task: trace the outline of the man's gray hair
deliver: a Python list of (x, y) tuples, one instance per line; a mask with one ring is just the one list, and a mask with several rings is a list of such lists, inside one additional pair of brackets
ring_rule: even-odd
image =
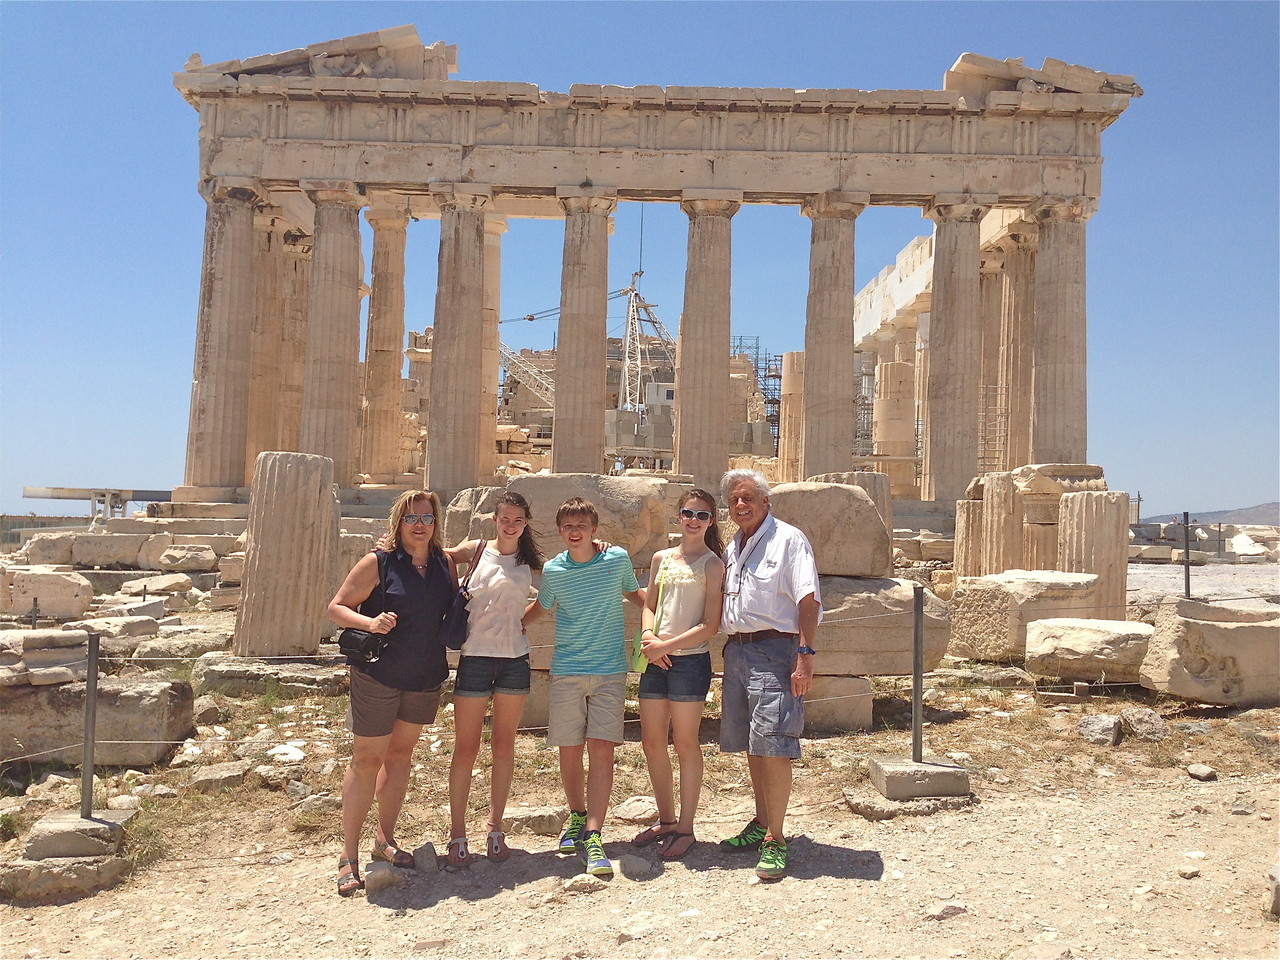
[(751, 482), (760, 497), (768, 497), (770, 492), (770, 486), (764, 475), (760, 471), (744, 468), (737, 468), (727, 471), (722, 477), (720, 486), (723, 499), (727, 505), (729, 500), (729, 496), (732, 489), (744, 482)]

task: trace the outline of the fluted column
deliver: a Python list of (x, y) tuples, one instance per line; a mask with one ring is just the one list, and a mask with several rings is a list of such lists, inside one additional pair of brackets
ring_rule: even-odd
[(355, 442), (359, 397), (358, 367), (359, 363), (360, 302), (363, 268), (358, 214), (362, 201), (352, 184), (335, 181), (303, 182), (315, 206), (315, 226), (308, 313), (309, 317), (299, 443), (300, 451), (333, 459), (334, 482), (348, 487), (355, 478), (358, 451)]
[(405, 325), (405, 255), (408, 213), (403, 198), (382, 200), (370, 206), (364, 214), (373, 231), (372, 281), (366, 335), (363, 390), (365, 411), (362, 439), (361, 472), (368, 474), (375, 483), (392, 483), (402, 470), (401, 435)]
[(850, 470), (854, 441), (854, 398), (858, 390), (854, 375), (854, 291), (855, 223), (870, 197), (830, 191), (804, 200), (800, 211), (812, 221), (805, 337), (806, 368), (809, 376), (804, 398), (804, 436), (801, 477)]
[(492, 474), (495, 458), (498, 412), (498, 394), (500, 370), (501, 238), (508, 228), (506, 216), (488, 214), (484, 221), (484, 279), (481, 384), (480, 445), (477, 476)]
[(476, 485), (480, 446), (480, 379), (483, 350), (484, 265), (484, 218), (493, 201), (489, 187), (470, 184), (433, 184), (431, 189), (442, 215), (431, 363), (431, 402), (428, 417), (428, 445), (427, 484), (446, 500), (463, 489)]
[(886, 462), (882, 469), (888, 476), (896, 496), (904, 497), (915, 483), (913, 458), (916, 452), (915, 344), (917, 329), (914, 318), (906, 317), (894, 326), (894, 339), (885, 342), (884, 360), (877, 364), (873, 405), (873, 453), (879, 456), (896, 458)]
[(1058, 571), (1096, 574), (1099, 578), (1096, 615), (1103, 619), (1126, 620), (1129, 517), (1129, 496), (1124, 491), (1087, 491), (1064, 493), (1059, 502), (1058, 547)]
[(599, 473), (604, 470), (608, 269), (608, 219), (617, 205), (613, 197), (591, 195), (589, 191), (557, 191), (566, 217), (562, 266), (561, 305), (556, 351), (555, 399), (552, 447), (552, 471), (558, 473), (580, 472)]
[(981, 335), (979, 249), (979, 225), (989, 206), (968, 201), (946, 202), (940, 200), (927, 207), (923, 215), (935, 221), (934, 257), (930, 336), (931, 357), (927, 386), (929, 416), (925, 423), (924, 463), (922, 500), (945, 501), (958, 500), (977, 472), (978, 457), (977, 430), (978, 390), (981, 365)]
[(1022, 567), (1024, 556), (1023, 534), (1024, 524), (1022, 504), (1011, 474), (1007, 472), (994, 472), (985, 474), (983, 486), (983, 508), (981, 537), (983, 544), (981, 575), (994, 574)]
[(1033, 212), (1041, 230), (1035, 270), (1035, 324), (1032, 356), (1031, 463), (1087, 463), (1087, 439), (1085, 223), (1096, 209), (1096, 200), (1082, 198), (1044, 198)]
[(240, 606), (237, 614), (234, 651), (238, 657), (315, 656), (325, 625), (324, 608), (333, 589), (333, 565), (339, 546), (339, 509), (333, 490), (335, 477), (332, 462), (326, 457), (288, 452), (264, 452), (257, 458), (250, 502)]
[(1034, 222), (1018, 221), (1009, 227), (1007, 236), (999, 242), (1005, 258), (1002, 282), (1000, 348), (998, 377), (999, 391), (1005, 402), (1007, 428), (1003, 471), (1030, 463), (1031, 358), (1035, 325), (1035, 277), (1038, 230)]
[(250, 348), (253, 319), (253, 214), (258, 197), (248, 180), (226, 180), (203, 183), (201, 191), (207, 202), (205, 233), (185, 471), (185, 486), (240, 486), (246, 479), (245, 455), (249, 412)]
[(303, 385), (305, 381), (311, 269), (312, 237), (299, 231), (288, 231), (284, 237), (284, 274), (281, 294), (284, 313), (280, 362), (281, 376), (276, 400), (277, 432), (274, 450), (297, 451), (300, 440)]
[(803, 441), (804, 371), (805, 353), (800, 351), (782, 353), (779, 417), (779, 444), (780, 476), (784, 482), (794, 482), (804, 478), (799, 474)]
[(1004, 404), (998, 388), (1003, 277), (1003, 255), (998, 251), (983, 250), (980, 254), (980, 358), (978, 418), (979, 472), (999, 469), (1002, 465), (1005, 442)]
[(731, 218), (740, 208), (740, 199), (714, 198), (686, 198), (680, 205), (690, 219), (683, 308), (678, 340), (675, 442), (675, 472), (692, 475), (696, 483), (714, 491), (728, 462), (728, 421), (724, 411), (729, 388), (731, 245)]
[(278, 444), (278, 412), (285, 316), (284, 294), (288, 261), (285, 251), (285, 233), (288, 228), (277, 207), (259, 209), (254, 218), (254, 263), (253, 267), (254, 311), (250, 344), (249, 387), (245, 460), (246, 466), (245, 485), (251, 485), (254, 462), (259, 452), (282, 449)]

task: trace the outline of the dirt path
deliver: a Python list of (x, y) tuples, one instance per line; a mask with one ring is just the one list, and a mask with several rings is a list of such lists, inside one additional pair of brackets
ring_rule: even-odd
[[(1079, 766), (1074, 786), (1062, 786), (1062, 770), (1024, 768), (1014, 779), (998, 772), (974, 778), (981, 803), (965, 810), (872, 823), (850, 812), (837, 790), (799, 778), (792, 839), (793, 872), (779, 884), (754, 881), (751, 856), (725, 854), (703, 842), (683, 862), (658, 864), (654, 848), (632, 849), (630, 825), (610, 824), (605, 835), (619, 875), (582, 893), (564, 890), (578, 872), (575, 861), (551, 853), (551, 839), (526, 834), (512, 837), (513, 859), (500, 866), (482, 861), (462, 872), (415, 875), (403, 886), (343, 901), (332, 892), (333, 843), (308, 843), (281, 829), (287, 798), (272, 793), (257, 815), (229, 810), (226, 819), (181, 830), (171, 855), (123, 885), (75, 903), (0, 911), (0, 957), (678, 957), (1059, 957), (1147, 957), (1258, 958), (1276, 956), (1277, 925), (1260, 908), (1266, 873), (1276, 858), (1276, 777), (1257, 773), (1197, 784), (1178, 767), (1131, 769), (1124, 763)], [(730, 834), (747, 818), (746, 793), (711, 801), (698, 826), (706, 841)], [(1178, 868), (1197, 868), (1201, 875), (1184, 880)]]

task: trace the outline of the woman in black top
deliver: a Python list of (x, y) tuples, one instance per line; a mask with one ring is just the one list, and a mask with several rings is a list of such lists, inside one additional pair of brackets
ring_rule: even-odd
[(395, 540), (394, 550), (367, 554), (354, 566), (328, 607), (328, 616), (338, 625), (386, 635), (387, 644), (378, 662), (350, 665), (350, 723), (354, 738), (352, 758), (343, 782), (343, 855), (338, 868), (338, 894), (348, 897), (363, 886), (358, 869), (360, 833), (373, 800), (378, 800), (378, 826), (370, 856), (398, 867), (414, 868), (414, 857), (395, 843), (394, 828), (407, 791), (412, 753), (424, 724), (433, 722), (448, 669), (443, 645), (437, 638), (440, 621), (456, 589), (456, 575), (440, 544), (441, 504), (435, 492), (408, 491), (395, 502), (389, 520), (389, 536)]

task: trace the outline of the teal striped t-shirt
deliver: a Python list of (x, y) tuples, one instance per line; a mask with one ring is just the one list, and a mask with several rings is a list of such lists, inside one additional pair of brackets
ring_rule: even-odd
[(614, 546), (583, 563), (574, 562), (565, 551), (546, 563), (542, 571), (538, 597), (542, 608), (555, 608), (555, 639), (551, 675), (608, 675), (627, 672), (628, 666), (625, 643), (623, 594), (638, 590), (639, 586), (627, 551)]

